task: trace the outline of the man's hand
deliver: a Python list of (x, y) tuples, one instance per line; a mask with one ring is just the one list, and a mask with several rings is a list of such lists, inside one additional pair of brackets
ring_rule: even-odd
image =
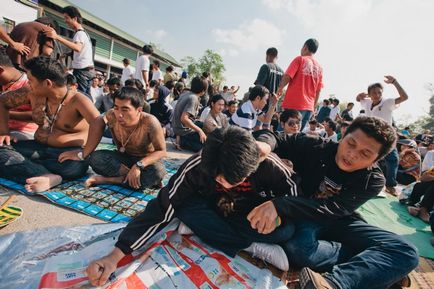
[(358, 101), (362, 100), (363, 99), (369, 98), (369, 95), (367, 93), (363, 92), (361, 93), (359, 93), (356, 98)]
[(199, 137), (202, 144), (203, 143), (206, 141), (207, 137), (205, 133), (204, 134), (203, 130), (201, 130), (197, 133), (199, 133)]
[(124, 181), (124, 183), (128, 182), (129, 186), (135, 189), (139, 189), (141, 185), (140, 178), (141, 173), (140, 168), (138, 168), (135, 164), (130, 170), (127, 175)]
[(64, 152), (59, 155), (58, 160), (61, 164), (62, 163), (67, 160), (81, 161), (82, 160), (78, 157), (78, 153), (81, 151), (75, 150), (73, 151), (68, 151)]
[(86, 269), (86, 273), (89, 279), (90, 283), (94, 286), (101, 286), (105, 284), (112, 273), (116, 270), (119, 259), (112, 253), (111, 254), (98, 260), (92, 262)]
[(390, 84), (394, 84), (396, 82), (396, 78), (392, 76), (388, 75), (384, 76), (385, 78), (385, 83)]
[(14, 42), (9, 46), (21, 54), (26, 55), (28, 55), (30, 53), (30, 49), (29, 47), (24, 45), (23, 43), (19, 42)]
[(277, 105), (279, 97), (278, 96), (276, 93), (274, 93), (270, 95), (270, 104), (273, 106)]
[(267, 144), (263, 142), (256, 141), (257, 146), (259, 151), (260, 157), (260, 162), (261, 162), (266, 159), (271, 152), (271, 147)]
[(283, 88), (279, 88), (276, 92), (276, 94), (278, 97), (279, 99), (281, 97), (283, 92)]
[(279, 216), (278, 215), (275, 207), (272, 201), (268, 201), (253, 209), (248, 215), (247, 218), (250, 222), (251, 227), (257, 231), (262, 234), (268, 234), (274, 231), (279, 224), (281, 224), (277, 222)]
[(14, 137), (9, 136), (11, 135), (0, 135), (0, 146), (6, 145), (10, 145), (12, 141), (16, 143), (17, 141), (18, 140)]
[(44, 31), (44, 34), (49, 38), (53, 38), (51, 39), (56, 40), (58, 39), (58, 35), (56, 31), (52, 28), (51, 27), (47, 27), (47, 30)]

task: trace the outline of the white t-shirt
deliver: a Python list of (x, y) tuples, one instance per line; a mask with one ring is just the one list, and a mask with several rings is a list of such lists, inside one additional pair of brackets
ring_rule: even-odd
[(163, 80), (163, 78), (161, 70), (153, 70), (152, 76), (152, 80), (156, 80), (157, 81), (159, 80)]
[(326, 140), (330, 140), (336, 142), (338, 142), (337, 135), (334, 131), (331, 136), (328, 136), (327, 132), (325, 130), (321, 130), (319, 134), (322, 137)]
[(103, 89), (99, 87), (94, 88), (93, 86), (90, 86), (90, 94), (94, 103), (95, 103), (97, 98), (102, 95), (103, 91)]
[(140, 80), (145, 87), (146, 87), (146, 83), (145, 82), (142, 73), (142, 71), (149, 71), (150, 63), (149, 57), (146, 55), (142, 55), (137, 58), (136, 63), (135, 78)]
[(86, 32), (82, 30), (78, 30), (74, 35), (73, 40), (74, 43), (80, 43), (83, 45), (81, 51), (79, 52), (74, 51), (73, 53), (72, 68), (75, 69), (81, 69), (94, 66), (94, 65), (92, 57), (92, 45), (90, 39), (90, 38)]
[(422, 172), (424, 172), (428, 170), (432, 167), (434, 167), (434, 150), (432, 150), (427, 152), (424, 159), (422, 163)]
[(392, 119), (392, 112), (398, 107), (395, 103), (395, 99), (391, 98), (385, 99), (383, 98), (378, 105), (377, 105), (371, 110), (372, 103), (372, 99), (361, 99), (360, 103), (362, 107), (365, 111), (365, 115), (367, 116), (371, 116), (379, 118), (384, 120), (389, 124), (391, 125), (393, 120)]
[(124, 85), (125, 85), (125, 81), (131, 78), (131, 76), (135, 77), (135, 70), (132, 66), (128, 65), (127, 67), (124, 67), (123, 71), (122, 69), (121, 84)]
[(312, 131), (313, 130), (311, 130), (309, 125), (306, 125), (304, 129), (303, 128), (302, 132), (309, 135), (319, 135), (319, 134), (321, 131), (321, 129), (318, 129), (318, 128)]
[(340, 109), (339, 106), (336, 106), (332, 108), (331, 109), (329, 116), (334, 122), (336, 120), (336, 116), (340, 113)]

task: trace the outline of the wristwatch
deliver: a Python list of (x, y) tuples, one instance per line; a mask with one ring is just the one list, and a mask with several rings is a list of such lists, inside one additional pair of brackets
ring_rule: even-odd
[(145, 167), (145, 166), (141, 161), (137, 161), (136, 164), (137, 167), (141, 169), (144, 169)]
[(77, 153), (77, 157), (82, 161), (84, 160), (83, 153), (82, 151), (81, 151)]

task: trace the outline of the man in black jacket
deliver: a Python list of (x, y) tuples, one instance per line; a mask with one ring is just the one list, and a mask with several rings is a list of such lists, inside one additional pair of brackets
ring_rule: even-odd
[[(295, 222), (295, 233), (291, 240), (282, 245), (289, 259), (295, 265), (302, 267), (300, 282), (303, 289), (318, 288), (326, 289), (345, 288), (387, 288), (400, 280), (418, 265), (418, 256), (416, 248), (399, 236), (368, 224), (359, 218), (354, 211), (367, 201), (377, 195), (384, 188), (385, 180), (383, 174), (376, 162), (390, 152), (396, 141), (396, 134), (393, 128), (384, 121), (373, 117), (358, 117), (348, 128), (344, 138), (339, 143), (329, 142), (302, 134), (276, 136), (268, 131), (259, 131), (255, 133), (257, 140), (269, 144), (272, 151), (282, 158), (292, 161), (294, 168), (301, 180), (299, 187), (301, 196), (287, 196), (268, 201), (257, 207), (249, 217), (253, 221), (277, 214), (288, 222)], [(311, 270), (327, 273), (323, 276)]]
[[(156, 199), (149, 202), (144, 212), (130, 222), (121, 234), (112, 253), (91, 263), (87, 269), (90, 282), (94, 285), (100, 286), (104, 284), (110, 275), (116, 268), (116, 264), (126, 255), (146, 244), (148, 240), (169, 223), (174, 217), (178, 218), (205, 242), (232, 257), (239, 251), (244, 249), (263, 258), (283, 270), (287, 270), (289, 266), (287, 260), (280, 257), (285, 254), (281, 247), (269, 244), (285, 243), (292, 237), (293, 227), (291, 223), (284, 223), (280, 226), (281, 219), (276, 215), (260, 220), (251, 220), (250, 216), (262, 202), (289, 195), (297, 197), (297, 186), (294, 179), (295, 175), (275, 154), (268, 154), (261, 163), (257, 145), (250, 132), (235, 126), (222, 129), (217, 129), (209, 135), (202, 151), (189, 158), (170, 179), (168, 185), (161, 189)], [(274, 256), (279, 262), (273, 262), (269, 256)], [(283, 215), (283, 211), (278, 213)]]

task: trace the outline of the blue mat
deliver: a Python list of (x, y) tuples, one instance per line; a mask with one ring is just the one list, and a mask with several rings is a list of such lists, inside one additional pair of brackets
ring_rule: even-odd
[[(84, 187), (84, 183), (87, 177), (77, 180), (63, 183), (46, 192), (38, 194), (59, 205), (67, 207), (108, 222), (128, 222), (133, 218), (144, 210), (148, 202), (154, 198), (160, 189), (148, 189), (141, 191), (132, 190), (121, 186), (113, 185), (101, 185), (89, 188)], [(172, 159), (164, 161), (167, 172), (162, 184), (166, 185), (171, 176), (175, 174), (182, 161)], [(36, 195), (26, 191), (22, 185), (6, 179), (0, 178), (0, 185), (27, 195)]]

